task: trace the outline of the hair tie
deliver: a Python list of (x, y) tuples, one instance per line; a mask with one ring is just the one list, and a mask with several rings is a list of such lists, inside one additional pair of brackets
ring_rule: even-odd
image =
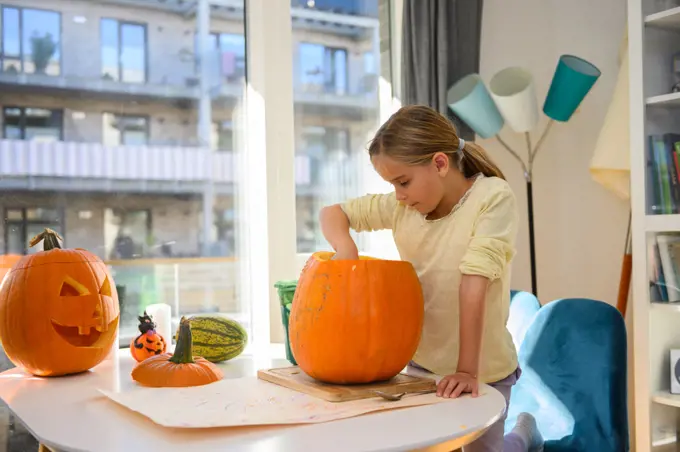
[(465, 145), (465, 140), (461, 138), (459, 138), (458, 150), (463, 150)]

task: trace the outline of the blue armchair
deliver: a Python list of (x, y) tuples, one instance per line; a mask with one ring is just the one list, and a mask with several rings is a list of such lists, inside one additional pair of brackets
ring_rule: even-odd
[(512, 336), (516, 348), (518, 351), (528, 329), (532, 322), (534, 317), (541, 307), (539, 300), (531, 293), (520, 291), (511, 291), (511, 300), (509, 317), (506, 325)]
[[(512, 392), (505, 432), (512, 430), (519, 412), (529, 412), (536, 418), (539, 429), (546, 441), (545, 452), (580, 451), (619, 452), (629, 450), (627, 403), (627, 346), (624, 320), (615, 308), (603, 302), (587, 299), (563, 299), (546, 304), (535, 313), (530, 324), (524, 330), (519, 341), (519, 359), (523, 374)], [(513, 298), (511, 312), (515, 309)]]

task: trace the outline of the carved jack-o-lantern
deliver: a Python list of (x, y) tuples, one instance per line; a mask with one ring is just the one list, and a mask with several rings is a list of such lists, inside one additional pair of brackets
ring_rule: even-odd
[(150, 357), (162, 354), (166, 352), (167, 345), (164, 338), (155, 331), (156, 325), (151, 317), (145, 311), (143, 315), (138, 317), (140, 334), (131, 341), (130, 346), (130, 353), (137, 362), (141, 362)]
[(85, 371), (100, 363), (109, 353), (117, 338), (119, 314), (119, 304), (114, 282), (105, 263), (94, 254), (82, 249), (61, 249), (59, 242), (60, 236), (55, 232), (47, 229), (31, 241), (31, 247), (43, 240), (44, 251), (23, 257), (8, 273), (0, 286), (0, 339), (5, 352), (13, 363), (36, 375), (43, 376), (57, 376)]

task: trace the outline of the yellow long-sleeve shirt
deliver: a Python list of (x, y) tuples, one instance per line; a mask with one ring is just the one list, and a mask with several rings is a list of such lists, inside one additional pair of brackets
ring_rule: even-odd
[(506, 181), (495, 177), (485, 177), (480, 175), (458, 205), (445, 217), (435, 220), (428, 220), (417, 211), (399, 203), (394, 194), (367, 195), (347, 201), (341, 206), (349, 219), (351, 228), (357, 231), (391, 229), (401, 259), (412, 263), (421, 281), (425, 303), (424, 324), (421, 340), (413, 361), (435, 374), (446, 375), (456, 373), (459, 354), (459, 288), (462, 274), (481, 275), (491, 279), (487, 292), (479, 380), (486, 383), (498, 381), (510, 375), (518, 365), (516, 351), (510, 334), (506, 327), (509, 312), (510, 294), (511, 261), (514, 255), (518, 218), (515, 196)]

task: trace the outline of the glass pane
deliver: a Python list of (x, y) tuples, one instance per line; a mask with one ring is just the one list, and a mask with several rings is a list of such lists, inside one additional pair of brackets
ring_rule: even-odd
[(121, 52), (120, 56), (121, 66), (121, 80), (130, 83), (143, 83), (146, 79), (146, 27), (138, 25), (128, 24), (122, 24), (120, 28), (121, 38)]
[[(378, 0), (363, 0), (339, 2), (317, 0), (313, 5), (293, 2), (293, 6), (329, 11), (348, 16), (365, 15), (375, 18), (375, 22), (365, 21), (349, 24), (349, 16), (335, 24), (332, 20), (314, 23), (293, 20), (294, 59), (295, 75), (296, 196), (298, 252), (306, 253), (329, 248), (319, 228), (318, 213), (323, 206), (340, 202), (364, 193), (363, 174), (371, 168), (365, 146), (379, 126), (379, 103), (377, 85), (377, 76), (389, 78), (389, 74), (378, 74), (381, 65), (380, 44), (374, 41), (380, 37), (378, 28), (388, 26), (387, 20), (377, 19)], [(365, 240), (361, 234), (354, 234), (358, 245), (363, 251)]]
[(324, 47), (320, 45), (308, 43), (300, 43), (299, 46), (300, 85), (301, 90), (309, 92), (318, 92), (324, 89)]
[(56, 224), (60, 223), (61, 219), (61, 213), (58, 209), (46, 208), (26, 208), (26, 219), (30, 221), (39, 221), (52, 222)]
[(61, 35), (60, 14), (56, 12), (43, 10), (22, 9), (22, 17), (23, 69), (25, 73), (34, 73), (51, 75), (55, 76), (60, 74), (60, 39)]
[(219, 37), (219, 47), (221, 54), (221, 61), (222, 75), (229, 81), (235, 81), (242, 80), (245, 76), (245, 40), (242, 35), (228, 34), (222, 33)]
[(24, 109), (24, 120), (25, 126), (24, 135), (24, 139), (28, 140), (45, 141), (56, 141), (60, 140), (62, 129), (62, 119), (63, 115), (61, 111), (53, 110), (30, 108)]
[(23, 211), (20, 209), (7, 209), (5, 212), (5, 219), (8, 220), (17, 220), (22, 221), (24, 217), (23, 216)]
[[(0, 179), (0, 212), (14, 212), (12, 218), (0, 222), (0, 251), (26, 252), (28, 239), (48, 225), (62, 233), (68, 248), (83, 247), (109, 263), (121, 303), (121, 344), (126, 346), (137, 333), (137, 318), (150, 303), (169, 303), (176, 328), (180, 316), (208, 312), (223, 313), (241, 322), (251, 335), (251, 305), (241, 294), (242, 281), (248, 278), (239, 269), (244, 257), (236, 225), (243, 210), (237, 201), (234, 168), (243, 133), (243, 93), (245, 89), (245, 49), (243, 5), (231, 1), (229, 12), (220, 7), (210, 11), (212, 43), (207, 53), (212, 57), (220, 47), (234, 58), (225, 58), (223, 68), (230, 74), (204, 98), (203, 109), (196, 88), (200, 75), (201, 46), (194, 48), (192, 40), (199, 30), (189, 1), (180, 9), (176, 1), (157, 2), (152, 10), (143, 2), (87, 2), (86, 21), (77, 20), (72, 0), (54, 0), (44, 4), (53, 11), (12, 8), (3, 8), (3, 69), (13, 57), (18, 72), (23, 71), (22, 62), (37, 71), (33, 53), (22, 47), (35, 31), (39, 37), (51, 33), (56, 40), (65, 35), (64, 48), (55, 50), (45, 71), (48, 75), (52, 64), (67, 56), (69, 83), (78, 88), (66, 96), (58, 79), (34, 88), (29, 84), (5, 87), (12, 96), (0, 108), (5, 139), (43, 140), (39, 146), (13, 142), (11, 149), (19, 155), (37, 155), (31, 159), (10, 160), (17, 173)], [(207, 147), (212, 131), (198, 129), (204, 113), (208, 124), (216, 123), (218, 153)], [(64, 213), (57, 225), (54, 212)]]
[[(3, 53), (4, 57), (21, 57), (20, 19), (19, 9), (10, 8), (2, 8), (2, 14), (3, 24), (2, 41)], [(20, 61), (19, 66), (15, 67), (17, 71), (20, 71)]]
[(101, 44), (102, 78), (109, 80), (119, 80), (119, 29), (117, 21), (110, 19), (101, 19)]
[(121, 131), (118, 127), (117, 123), (118, 123), (116, 115), (109, 113), (102, 113), (102, 134), (103, 132), (102, 140), (103, 144), (107, 146), (119, 146), (122, 142)]
[(126, 130), (123, 135), (123, 141), (121, 144), (128, 146), (142, 146), (147, 144), (147, 135), (145, 131)]
[(5, 254), (16, 254), (23, 255), (26, 247), (26, 244), (23, 237), (23, 228), (21, 224), (7, 222), (5, 226), (7, 229), (7, 241), (5, 249)]

